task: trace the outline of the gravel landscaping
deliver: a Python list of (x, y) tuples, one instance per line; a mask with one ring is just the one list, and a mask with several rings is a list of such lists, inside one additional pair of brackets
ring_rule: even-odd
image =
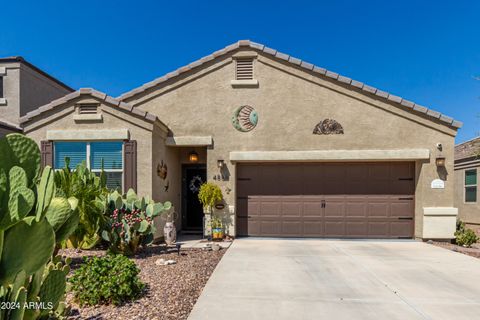
[(429, 243), (434, 245), (440, 247), (457, 252), (471, 256), (476, 258), (480, 258), (480, 243), (473, 244), (471, 248), (469, 248), (450, 243), (449, 242), (429, 241)]
[[(207, 281), (226, 250), (214, 251), (206, 251), (199, 249), (181, 249), (181, 255), (178, 255), (176, 249), (166, 250), (165, 246), (161, 245), (147, 248), (132, 258), (140, 269), (140, 278), (147, 285), (144, 294), (137, 300), (121, 306), (106, 305), (90, 307), (80, 307), (73, 300), (72, 293), (68, 294), (67, 299), (72, 308), (70, 319), (152, 319), (187, 319), (195, 303)], [(58, 253), (72, 258), (72, 271), (82, 263), (84, 256), (98, 256), (105, 255), (105, 250), (93, 250), (77, 252), (73, 250), (62, 250)], [(161, 266), (154, 264), (158, 259), (175, 260), (176, 264)]]

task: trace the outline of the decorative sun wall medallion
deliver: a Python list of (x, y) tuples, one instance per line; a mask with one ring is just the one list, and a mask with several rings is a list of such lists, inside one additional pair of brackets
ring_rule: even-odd
[(250, 131), (255, 128), (258, 122), (258, 115), (254, 108), (248, 105), (244, 105), (236, 109), (233, 115), (232, 119), (232, 123), (235, 129), (241, 132), (246, 132)]
[(321, 121), (314, 127), (313, 134), (323, 135), (336, 134), (344, 134), (344, 132), (343, 128), (340, 123), (339, 124), (336, 120), (330, 119), (325, 119)]

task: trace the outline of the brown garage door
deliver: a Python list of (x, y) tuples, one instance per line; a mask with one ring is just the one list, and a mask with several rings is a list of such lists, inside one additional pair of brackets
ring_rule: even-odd
[(414, 226), (414, 162), (394, 162), (390, 163), (325, 163), (237, 164), (237, 232), (239, 236), (309, 237), (356, 238), (412, 238)]

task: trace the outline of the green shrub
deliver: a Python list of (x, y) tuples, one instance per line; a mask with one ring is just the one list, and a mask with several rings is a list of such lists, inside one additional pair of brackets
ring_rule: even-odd
[(119, 305), (127, 301), (137, 298), (141, 293), (145, 286), (138, 278), (138, 274), (140, 271), (134, 262), (122, 255), (108, 255), (104, 257), (97, 257), (85, 258), (85, 262), (80, 268), (75, 271), (73, 275), (69, 280), (71, 282), (74, 295), (80, 305), (87, 305), (110, 304)]
[(473, 244), (477, 242), (479, 238), (475, 233), (473, 230), (466, 228), (464, 223), (458, 220), (457, 225), (457, 230), (455, 233), (456, 240), (456, 244), (462, 246), (469, 247)]
[(213, 208), (216, 203), (219, 202), (223, 200), (223, 195), (221, 190), (219, 186), (213, 183), (208, 182), (201, 185), (200, 188), (198, 195), (199, 200), (203, 206), (204, 208), (209, 209), (211, 213), (213, 212)]

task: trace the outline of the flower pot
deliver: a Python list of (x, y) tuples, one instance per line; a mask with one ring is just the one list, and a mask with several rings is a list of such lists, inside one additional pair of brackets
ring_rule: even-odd
[(212, 228), (212, 240), (216, 241), (220, 241), (223, 240), (223, 229), (221, 228)]
[(175, 243), (176, 241), (176, 228), (174, 222), (166, 222), (165, 226), (164, 227), (164, 232), (165, 242), (167, 245), (171, 245)]

